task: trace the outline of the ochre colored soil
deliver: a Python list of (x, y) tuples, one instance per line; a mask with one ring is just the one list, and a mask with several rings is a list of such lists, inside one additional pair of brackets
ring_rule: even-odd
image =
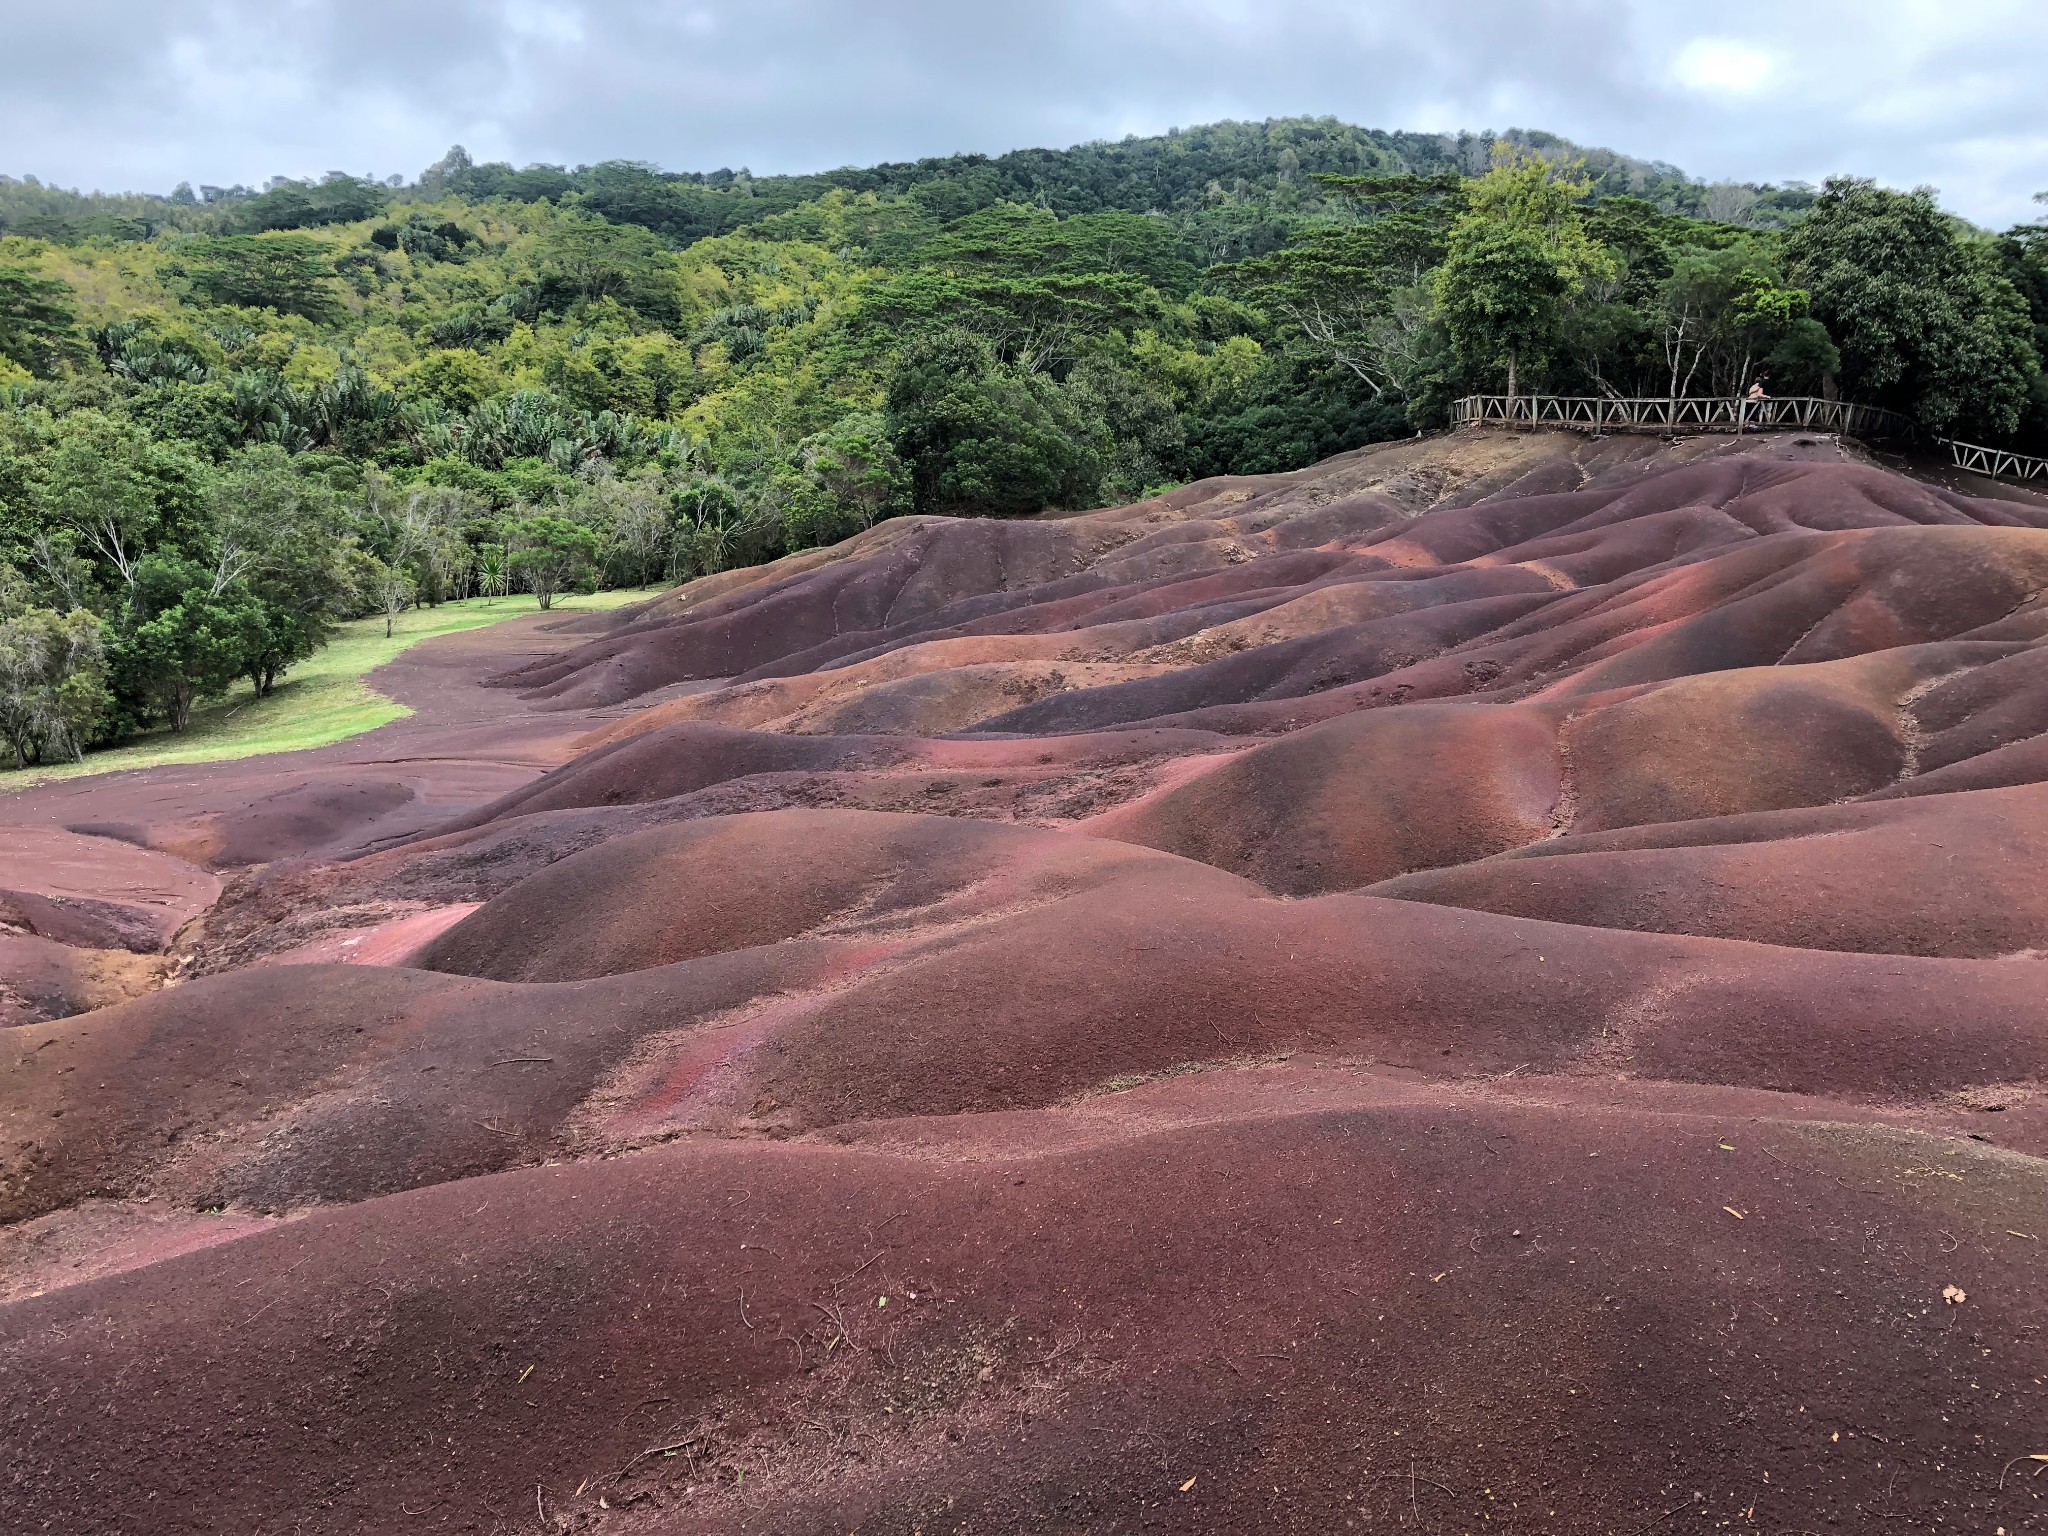
[(1128, 509), (1016, 521), (899, 519), (832, 549), (703, 580), (604, 619), (522, 621), (422, 645), (376, 679), (416, 715), (338, 748), (45, 786), (0, 801), (0, 1374), (8, 1531), (681, 1533), (2010, 1531), (2048, 1527), (2048, 498), (1909, 478), (1815, 438), (1684, 441), (1458, 434), (1362, 451), (1289, 476), (1204, 482)]

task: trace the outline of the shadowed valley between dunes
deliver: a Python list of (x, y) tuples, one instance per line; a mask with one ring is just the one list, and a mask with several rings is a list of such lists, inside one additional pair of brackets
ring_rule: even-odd
[(1006, 521), (900, 517), (836, 546), (698, 580), (613, 615), (536, 617), (419, 646), (377, 676), (413, 717), (317, 751), (44, 785), (1, 799), (0, 1373), (20, 1529), (363, 1532), (1576, 1531), (2034, 1528), (2048, 1516), (2048, 884), (2048, 499), (1973, 479), (1933, 484), (1814, 436), (1685, 439), (1462, 432), (1365, 449), (1289, 475), (1202, 481), (1131, 507)]

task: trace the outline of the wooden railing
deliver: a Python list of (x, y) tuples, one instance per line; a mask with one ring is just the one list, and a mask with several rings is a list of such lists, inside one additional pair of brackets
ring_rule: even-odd
[(1956, 467), (1990, 476), (2002, 476), (2024, 481), (2034, 479), (2048, 480), (2048, 459), (2022, 455), (2005, 450), (1963, 443), (1955, 440), (1938, 439), (1949, 447)]
[(1814, 431), (1884, 439), (1911, 437), (1914, 430), (1908, 419), (1880, 408), (1816, 397), (1679, 397), (1643, 398), (1477, 395), (1455, 401), (1452, 415), (1459, 426), (1550, 426), (1593, 432), (1713, 433), (1787, 430)]

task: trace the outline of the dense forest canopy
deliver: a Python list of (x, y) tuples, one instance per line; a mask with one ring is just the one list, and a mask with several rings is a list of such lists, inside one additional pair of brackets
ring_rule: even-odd
[(1479, 388), (1633, 394), (1832, 391), (1906, 412), (1932, 431), (2048, 452), (2048, 226), (1988, 236), (1942, 213), (1932, 197), (1843, 179), (1821, 188), (1700, 185), (1676, 170), (1530, 133), (1449, 136), (1383, 133), (1306, 119), (1220, 125), (1070, 150), (956, 157), (800, 176), (478, 164), (458, 148), (412, 182), (348, 176), (152, 196), (81, 195), (0, 177), (0, 723), (19, 762), (188, 717), (193, 704), (243, 678), (265, 693), (341, 619), (469, 594), (667, 580), (829, 541), (901, 511), (1008, 513), (1109, 503), (1203, 474), (1290, 469), (1348, 447), (1441, 424), (1452, 399)]

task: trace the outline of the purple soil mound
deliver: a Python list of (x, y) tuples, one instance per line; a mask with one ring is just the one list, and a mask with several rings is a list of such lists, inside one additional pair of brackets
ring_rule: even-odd
[(611, 618), (523, 622), (420, 646), (379, 681), (416, 714), (339, 749), (47, 786), (1, 800), (0, 969), (0, 1390), (7, 1406), (9, 1530), (576, 1533), (1112, 1532), (2036, 1530), (2048, 1519), (2048, 1266), (2048, 498), (1938, 487), (1849, 457), (1836, 442), (1457, 434), (1361, 451), (1291, 475), (1207, 481), (1128, 508), (1007, 522), (902, 518), (832, 548), (692, 583)]

